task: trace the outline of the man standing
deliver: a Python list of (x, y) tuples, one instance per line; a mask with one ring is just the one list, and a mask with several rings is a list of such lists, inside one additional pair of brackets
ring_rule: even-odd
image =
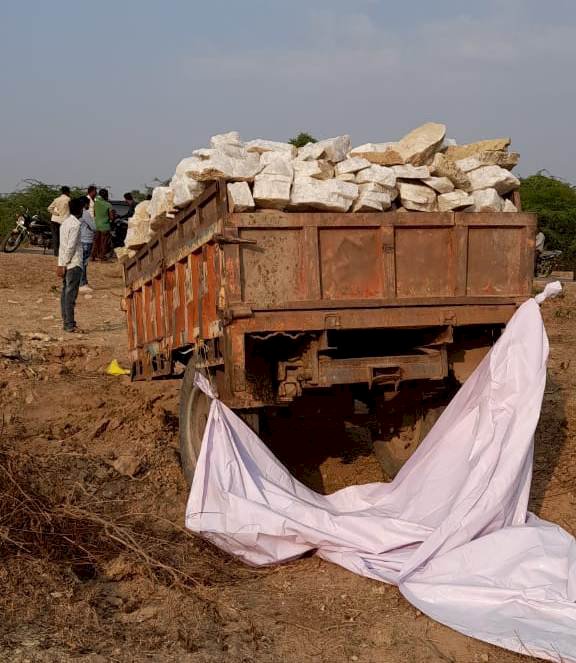
[(128, 209), (126, 213), (121, 218), (130, 219), (134, 214), (135, 208), (137, 204), (133, 197), (132, 193), (128, 192), (124, 194), (124, 200), (128, 205)]
[(60, 242), (58, 258), (57, 276), (62, 278), (61, 305), (61, 312), (64, 331), (71, 333), (79, 333), (75, 320), (74, 310), (82, 274), (82, 251), (80, 239), (80, 219), (84, 211), (85, 203), (84, 198), (76, 198), (69, 201), (69, 215), (60, 225)]
[(90, 211), (90, 198), (87, 196), (82, 198), (84, 205), (83, 213), (81, 219), (80, 234), (80, 238), (82, 250), (82, 274), (79, 291), (83, 293), (87, 293), (92, 292), (92, 288), (89, 286), (87, 276), (87, 267), (92, 251), (95, 231), (96, 229), (93, 217)]
[(94, 220), (94, 201), (96, 197), (97, 193), (97, 189), (95, 185), (90, 185), (87, 190), (87, 196), (89, 200), (89, 212)]
[(61, 195), (54, 199), (52, 203), (49, 205), (48, 210), (51, 215), (51, 221), (52, 237), (53, 251), (55, 256), (59, 256), (59, 243), (60, 227), (63, 221), (69, 216), (70, 188), (67, 186), (62, 186), (60, 190), (61, 191)]
[(107, 260), (112, 249), (111, 240), (111, 224), (114, 220), (114, 211), (111, 204), (108, 199), (108, 191), (105, 189), (100, 189), (94, 201), (94, 218), (96, 229), (92, 257), (95, 260)]

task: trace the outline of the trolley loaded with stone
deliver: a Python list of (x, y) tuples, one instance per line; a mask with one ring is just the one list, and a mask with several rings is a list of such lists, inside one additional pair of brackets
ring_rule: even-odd
[(444, 125), (425, 125), (397, 142), (352, 147), (346, 136), (310, 144), (298, 150), (287, 144), (259, 140), (243, 144), (235, 133), (212, 138), (212, 147), (189, 156), (169, 187), (159, 193), (134, 216), (126, 248), (120, 252), (125, 276), (125, 304), (133, 380), (182, 376), (180, 420), (181, 451), (186, 475), (192, 478), (210, 405), (194, 384), (195, 370), (211, 376), (221, 399), (256, 428), (262, 412), (288, 407), (307, 394), (326, 389), (365, 403), (379, 424), (373, 427), (374, 448), (387, 474), (392, 477), (420, 442), (451, 393), (472, 372), (519, 304), (531, 295), (536, 217), (519, 211), (518, 181), (510, 171), (518, 160), (505, 139), (458, 146), (445, 141)]

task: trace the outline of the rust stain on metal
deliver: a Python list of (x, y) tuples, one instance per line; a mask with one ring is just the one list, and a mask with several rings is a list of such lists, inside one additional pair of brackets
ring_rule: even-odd
[[(342, 214), (327, 212), (287, 213), (271, 210), (239, 214), (228, 214), (225, 183), (212, 184), (196, 203), (183, 210), (124, 266), (128, 344), (136, 378), (170, 374), (175, 356), (201, 344), (212, 353), (211, 366), (220, 366), (224, 397), (232, 406), (245, 407), (267, 403), (247, 365), (259, 355), (247, 353), (247, 340), (254, 334), (258, 343), (274, 343), (281, 337), (294, 344), (296, 360), (306, 368), (288, 367), (293, 374), (304, 371), (294, 382), (284, 380), (284, 395), (307, 386), (406, 379), (437, 379), (447, 372), (445, 347), (452, 342), (452, 329), (465, 326), (505, 324), (519, 303), (531, 295), (531, 277), (536, 219), (531, 214), (403, 213)], [(334, 357), (318, 341), (330, 333), (433, 329), (440, 345), (437, 350), (399, 355), (391, 351), (385, 356)], [(307, 362), (299, 345), (309, 339)]]

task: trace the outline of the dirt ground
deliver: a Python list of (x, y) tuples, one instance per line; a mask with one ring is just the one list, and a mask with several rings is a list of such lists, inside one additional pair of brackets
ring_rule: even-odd
[[(354, 661), (384, 663), (452, 661), (456, 663), (524, 661), (529, 659), (464, 637), (428, 619), (405, 601), (396, 588), (368, 580), (312, 557), (279, 567), (258, 570), (244, 566), (182, 530), (187, 488), (180, 471), (177, 443), (177, 381), (130, 384), (128, 377), (108, 377), (104, 370), (112, 358), (127, 366), (120, 269), (116, 264), (91, 266), (94, 293), (79, 300), (77, 319), (87, 335), (62, 338), (58, 310), (58, 285), (51, 256), (19, 254), (0, 256), (0, 580), (0, 660), (14, 662), (107, 661), (130, 662), (324, 662)], [(550, 377), (537, 436), (532, 510), (576, 532), (576, 481), (575, 390), (576, 362), (573, 357), (576, 310), (573, 290), (543, 307), (551, 344)], [(380, 474), (372, 456), (361, 450), (351, 455), (341, 448), (338, 457), (319, 460), (324, 489), (331, 491), (347, 482), (379, 480)]]

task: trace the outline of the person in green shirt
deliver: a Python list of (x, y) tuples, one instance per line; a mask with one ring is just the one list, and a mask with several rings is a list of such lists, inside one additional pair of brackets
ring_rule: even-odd
[(107, 189), (100, 189), (94, 201), (94, 220), (96, 228), (92, 257), (93, 260), (107, 260), (110, 256), (112, 251), (111, 232), (111, 224), (114, 220), (114, 211), (109, 200), (109, 195)]

